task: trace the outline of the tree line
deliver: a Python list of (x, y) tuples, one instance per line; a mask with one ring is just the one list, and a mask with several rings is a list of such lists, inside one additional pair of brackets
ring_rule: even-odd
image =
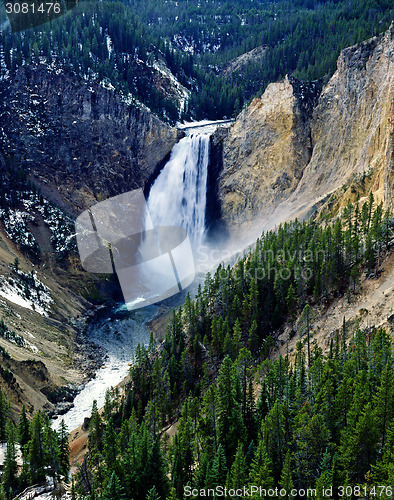
[[(288, 74), (305, 81), (319, 80), (326, 81), (334, 73), (339, 50), (387, 30), (394, 14), (391, 0), (342, 0), (328, 1), (314, 0), (290, 2), (286, 0), (271, 2), (267, 0), (238, 2), (230, 1), (201, 2), (197, 0), (162, 2), (158, 0), (116, 0), (99, 2), (84, 1), (65, 15), (48, 23), (13, 35), (8, 28), (0, 30), (0, 50), (5, 67), (12, 73), (21, 65), (44, 62), (98, 81), (108, 81), (125, 95), (130, 93), (164, 119), (173, 122), (181, 118), (218, 118), (235, 116), (251, 98), (262, 93), (269, 83), (279, 80)], [(151, 63), (162, 58), (181, 83), (191, 91), (191, 98), (182, 116), (178, 103), (160, 88)], [(257, 60), (252, 58), (248, 63), (230, 75), (224, 72), (229, 62), (244, 53), (256, 47), (266, 47), (265, 53)]]
[(28, 486), (46, 482), (50, 477), (55, 483), (62, 479), (68, 481), (70, 467), (69, 460), (68, 430), (63, 420), (57, 432), (51, 428), (49, 417), (44, 413), (38, 411), (30, 421), (23, 405), (17, 426), (11, 417), (10, 405), (4, 395), (0, 390), (0, 442), (6, 443), (6, 448), (0, 481), (0, 500), (11, 500)]

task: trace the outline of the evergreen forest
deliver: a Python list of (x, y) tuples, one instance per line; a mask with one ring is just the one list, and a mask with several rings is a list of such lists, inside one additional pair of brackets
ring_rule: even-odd
[[(126, 96), (132, 96), (132, 102), (144, 104), (161, 117), (171, 122), (181, 119), (232, 118), (255, 96), (261, 94), (269, 83), (280, 80), (287, 74), (304, 81), (315, 81), (320, 86), (334, 73), (339, 50), (386, 31), (394, 15), (394, 9), (391, 0), (242, 0), (168, 0), (117, 0), (111, 1), (83, 0), (66, 14), (45, 24), (16, 33), (12, 33), (3, 7), (0, 14), (0, 48), (1, 70), (13, 73), (22, 65), (43, 63), (54, 69), (59, 68), (114, 87)], [(190, 94), (185, 106), (161, 88), (154, 70), (154, 61), (163, 61)], [(258, 56), (251, 55), (240, 65), (230, 65), (240, 56), (257, 48), (261, 49)]]

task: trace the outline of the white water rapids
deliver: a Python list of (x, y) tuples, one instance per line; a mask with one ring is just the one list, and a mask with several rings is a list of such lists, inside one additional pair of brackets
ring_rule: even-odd
[(127, 375), (138, 344), (147, 345), (149, 341), (149, 333), (146, 323), (156, 315), (158, 307), (152, 306), (130, 313), (126, 310), (125, 306), (122, 306), (107, 317), (95, 319), (87, 328), (86, 337), (104, 350), (107, 354), (103, 361), (103, 366), (96, 372), (96, 376), (88, 382), (74, 400), (74, 407), (53, 421), (52, 428), (58, 428), (63, 418), (70, 431), (83, 423), (85, 417), (90, 417), (93, 400), (97, 400), (98, 408), (103, 407), (106, 389), (113, 387), (120, 383)]
[[(186, 230), (194, 252), (204, 240), (205, 226), (206, 194), (209, 157), (210, 134), (214, 131), (212, 123), (206, 133), (194, 127), (190, 132), (194, 135), (187, 135), (174, 146), (169, 160), (162, 170), (151, 188), (147, 202), (149, 212), (154, 226), (181, 226)], [(120, 318), (110, 317), (99, 319), (90, 325), (86, 333), (87, 337), (103, 348), (107, 355), (103, 362), (103, 367), (98, 370), (95, 378), (88, 382), (75, 399), (73, 408), (53, 421), (53, 427), (57, 428), (63, 418), (70, 431), (83, 423), (84, 418), (90, 416), (93, 400), (97, 400), (98, 407), (103, 406), (106, 389), (114, 386), (121, 382), (128, 373), (129, 367), (138, 344), (147, 344), (149, 340), (149, 333), (145, 323), (154, 317), (158, 306), (150, 306), (139, 310), (127, 313)]]

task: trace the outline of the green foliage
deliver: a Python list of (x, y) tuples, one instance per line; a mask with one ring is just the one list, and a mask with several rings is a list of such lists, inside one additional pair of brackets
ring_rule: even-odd
[(45, 475), (46, 455), (44, 447), (44, 435), (45, 431), (44, 422), (44, 417), (39, 411), (34, 417), (31, 424), (31, 438), (28, 444), (28, 449), (27, 460), (29, 467), (29, 471), (31, 484), (36, 484), (45, 480)]
[(12, 342), (21, 347), (25, 347), (25, 341), (23, 337), (17, 334), (6, 326), (4, 322), (4, 319), (0, 319), (0, 336), (11, 342)]
[[(0, 435), (0, 440), (7, 442), (3, 471), (0, 482), (0, 498), (11, 500), (28, 486), (45, 481), (46, 476), (52, 477), (56, 483), (61, 475), (68, 476), (69, 464), (68, 434), (65, 427), (61, 426), (58, 437), (57, 433), (51, 428), (49, 418), (40, 412), (36, 413), (30, 423), (24, 406), (17, 427), (8, 416), (8, 403), (0, 391), (0, 433), (5, 425), (5, 435)], [(18, 445), (22, 454), (23, 464), (20, 471), (17, 462)]]
[(13, 424), (8, 420), (7, 427), (7, 447), (4, 462), (4, 471), (1, 478), (1, 481), (5, 491), (11, 496), (9, 492), (16, 492), (18, 489), (18, 480), (17, 476), (18, 472), (18, 467), (16, 459), (15, 430)]
[(18, 427), (18, 441), (20, 445), (22, 450), (24, 450), (26, 445), (27, 445), (31, 438), (29, 422), (27, 416), (25, 405), (23, 405), (22, 412), (20, 416)]
[(9, 404), (1, 390), (0, 393), (0, 441), (5, 441), (7, 436), (6, 430), (8, 415)]
[(58, 440), (59, 464), (59, 469), (61, 473), (65, 478), (67, 480), (69, 476), (70, 466), (69, 459), (70, 449), (68, 441), (68, 430), (66, 425), (63, 419), (62, 420), (57, 434)]
[[(110, 479), (107, 487), (104, 494), (104, 500), (125, 500), (126, 497), (125, 497), (121, 483), (115, 472), (113, 472)], [(154, 500), (154, 497), (149, 497), (148, 495), (148, 498), (152, 498), (152, 500)]]
[[(352, 330), (344, 318), (342, 329), (337, 332), (326, 357), (313, 342), (315, 305), (329, 304), (332, 299), (353, 289), (352, 270), (369, 273), (368, 245), (372, 244), (374, 264), (391, 250), (392, 220), (370, 198), (360, 210), (348, 204), (343, 218), (319, 227), (316, 221), (286, 224), (262, 236), (249, 254), (239, 259), (233, 268), (220, 266), (214, 275), (209, 275), (193, 301), (188, 295), (184, 307), (172, 313), (162, 346), (157, 349), (152, 338), (148, 347), (139, 346), (130, 373), (132, 381), (123, 395), (107, 393), (103, 415), (94, 401), (89, 429), (88, 453), (75, 479), (74, 497), (80, 494), (98, 500), (132, 498), (136, 500), (182, 498), (184, 486), (203, 487), (227, 486), (233, 488), (255, 484), (286, 489), (288, 498), (293, 487), (317, 488), (317, 498), (323, 498), (324, 489), (342, 484), (390, 485), (393, 479), (394, 435), (393, 348), (389, 334), (383, 329)], [(0, 492), (6, 498), (50, 475), (56, 480), (69, 474), (67, 430), (63, 423), (57, 433), (52, 430), (48, 418), (38, 412), (29, 425), (25, 408), (20, 416), (17, 434), (8, 420), (8, 403), (0, 392), (0, 439), (8, 441), (6, 462)], [(268, 359), (274, 330), (287, 322), (295, 326), (300, 337), (292, 364), (288, 358)], [(24, 462), (19, 478), (15, 471), (15, 441), (21, 444)], [(174, 437), (166, 437), (166, 428)]]
[[(12, 72), (19, 66), (45, 60), (47, 64), (55, 64), (106, 84), (110, 83), (124, 93), (130, 93), (159, 115), (171, 121), (179, 119), (179, 105), (158, 86), (152, 84), (155, 79), (152, 64), (154, 60), (163, 60), (180, 82), (192, 91), (192, 96), (184, 115), (193, 115), (197, 118), (229, 118), (237, 114), (252, 97), (261, 93), (269, 83), (291, 74), (302, 81), (315, 82), (309, 85), (297, 83), (307, 109), (315, 97), (322, 80), (333, 74), (340, 49), (360, 42), (387, 29), (393, 16), (393, 6), (389, 0), (380, 0), (372, 3), (368, 0), (334, 1), (303, 0), (294, 2), (279, 0), (275, 2), (246, 0), (242, 2), (227, 0), (210, 3), (196, 1), (162, 2), (158, 0), (123, 0), (125, 1), (79, 2), (77, 7), (58, 19), (22, 33), (11, 34), (7, 29), (2, 32), (0, 42), (6, 67)], [(259, 58), (251, 57), (248, 62), (232, 71), (227, 71), (229, 62), (256, 47), (264, 48)]]
[[(345, 318), (326, 357), (314, 342), (315, 305), (329, 304), (332, 299), (353, 289), (352, 270), (370, 273), (366, 251), (368, 237), (381, 257), (392, 249), (383, 242), (382, 227), (390, 227), (390, 242), (392, 233), (392, 218), (387, 214), (387, 222), (371, 197), (360, 210), (350, 205), (346, 206), (343, 225), (341, 219), (319, 226), (316, 221), (286, 224), (264, 235), (249, 254), (239, 259), (233, 268), (220, 266), (214, 275), (207, 274), (204, 286), (199, 288), (194, 300), (187, 296), (184, 307), (172, 313), (162, 346), (137, 347), (135, 363), (130, 370), (132, 383), (119, 403), (106, 399), (104, 427), (96, 406), (92, 412), (86, 477), (91, 477), (98, 498), (104, 497), (109, 486), (115, 487), (114, 473), (123, 487), (126, 498), (182, 498), (185, 484), (197, 488), (262, 484), (267, 488), (279, 486), (285, 489), (290, 500), (292, 487), (316, 488), (318, 498), (322, 499), (327, 488), (345, 484), (390, 484), (394, 474), (392, 465), (394, 436), (393, 349), (389, 335), (383, 329), (351, 330)], [(288, 358), (267, 359), (272, 341), (272, 332), (286, 321), (295, 326), (299, 336), (293, 364)], [(173, 438), (163, 437), (175, 421), (177, 425)], [(78, 491), (89, 493), (86, 482), (80, 478)]]

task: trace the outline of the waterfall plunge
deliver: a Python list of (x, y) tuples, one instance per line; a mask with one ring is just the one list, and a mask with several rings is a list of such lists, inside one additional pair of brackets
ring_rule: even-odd
[(192, 283), (195, 275), (195, 263), (193, 258), (203, 241), (205, 230), (206, 193), (209, 156), (210, 134), (196, 134), (185, 137), (174, 146), (169, 160), (152, 186), (147, 201), (147, 209), (145, 213), (145, 231), (141, 238), (138, 249), (139, 264), (131, 266), (127, 265), (121, 266), (121, 272), (118, 276), (128, 309), (132, 310), (167, 298), (177, 293)]
[(173, 148), (170, 159), (163, 169), (151, 188), (147, 202), (150, 215), (155, 227), (168, 225), (181, 226), (187, 231), (194, 250), (203, 242), (205, 226), (206, 194), (210, 139), (209, 135), (198, 134), (185, 137), (178, 142)]

